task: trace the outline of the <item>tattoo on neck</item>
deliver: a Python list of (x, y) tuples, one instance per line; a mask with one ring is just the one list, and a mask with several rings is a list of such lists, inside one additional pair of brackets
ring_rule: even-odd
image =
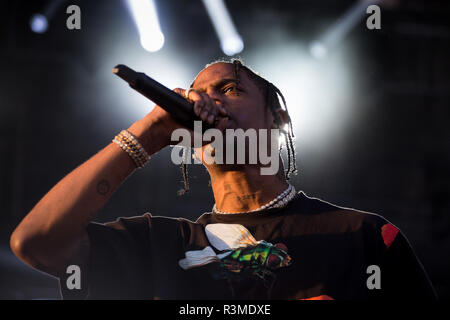
[(255, 199), (256, 197), (256, 193), (252, 193), (252, 194), (243, 195), (241, 196), (237, 196), (237, 200), (240, 201), (250, 199)]

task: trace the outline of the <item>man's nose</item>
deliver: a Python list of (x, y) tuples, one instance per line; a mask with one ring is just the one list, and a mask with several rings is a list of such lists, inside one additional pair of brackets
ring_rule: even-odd
[(217, 106), (222, 106), (223, 108), (223, 105), (222, 100), (218, 98), (219, 99), (213, 99), (215, 102)]
[(212, 92), (208, 92), (209, 97), (215, 101), (216, 105), (222, 106), (223, 104), (223, 98), (220, 94), (215, 91), (210, 91)]
[(227, 109), (225, 104), (222, 102), (224, 102), (223, 95), (219, 92), (211, 90), (213, 92), (208, 92), (208, 96), (215, 101), (216, 106), (220, 109), (223, 110), (218, 113), (222, 116), (226, 116), (225, 115), (229, 116), (229, 113)]

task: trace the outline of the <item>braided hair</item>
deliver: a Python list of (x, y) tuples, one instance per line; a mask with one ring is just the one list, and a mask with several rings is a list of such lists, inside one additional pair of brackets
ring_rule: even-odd
[[(288, 167), (285, 173), (286, 180), (289, 180), (291, 175), (297, 173), (294, 137), (292, 122), (288, 111), (286, 102), (284, 97), (280, 90), (273, 84), (259, 75), (248, 67), (244, 65), (240, 59), (233, 59), (229, 60), (217, 60), (206, 65), (205, 68), (218, 63), (228, 63), (233, 65), (234, 69), (234, 75), (238, 86), (240, 81), (239, 72), (241, 69), (259, 89), (265, 98), (266, 106), (269, 107), (275, 120), (277, 127), (282, 133), (284, 135), (287, 152), (288, 162)], [(181, 167), (184, 183), (184, 190), (180, 190), (177, 194), (181, 195), (189, 191), (189, 186), (187, 170), (187, 164), (188, 148), (183, 149), (183, 161)], [(276, 111), (282, 108), (278, 97), (281, 97), (284, 107), (289, 117), (287, 128), (280, 128), (282, 122)], [(282, 146), (280, 146), (280, 151), (281, 153)], [(193, 88), (193, 82), (190, 87)]]

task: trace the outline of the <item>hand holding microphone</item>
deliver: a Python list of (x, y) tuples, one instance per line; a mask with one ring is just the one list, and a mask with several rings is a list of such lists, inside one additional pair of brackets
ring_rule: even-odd
[(195, 91), (193, 88), (186, 89), (176, 88), (174, 91), (184, 97), (189, 101), (193, 103), (193, 111), (196, 116), (205, 123), (208, 128), (215, 127), (221, 130), (225, 129), (226, 122), (228, 119), (228, 114), (222, 105), (216, 103), (208, 94)]

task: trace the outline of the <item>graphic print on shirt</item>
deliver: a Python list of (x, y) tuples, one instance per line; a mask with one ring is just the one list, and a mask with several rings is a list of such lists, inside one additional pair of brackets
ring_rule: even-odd
[(205, 228), (205, 232), (209, 242), (218, 252), (217, 254), (211, 246), (207, 246), (202, 250), (186, 251), (185, 258), (179, 261), (179, 266), (185, 270), (214, 263), (210, 269), (211, 276), (216, 279), (225, 279), (234, 280), (244, 278), (258, 278), (262, 280), (265, 286), (271, 286), (275, 278), (274, 270), (288, 266), (292, 263), (292, 258), (288, 255), (286, 246), (282, 243), (272, 244), (263, 240), (257, 241), (244, 226), (237, 224), (218, 224), (208, 224)]

